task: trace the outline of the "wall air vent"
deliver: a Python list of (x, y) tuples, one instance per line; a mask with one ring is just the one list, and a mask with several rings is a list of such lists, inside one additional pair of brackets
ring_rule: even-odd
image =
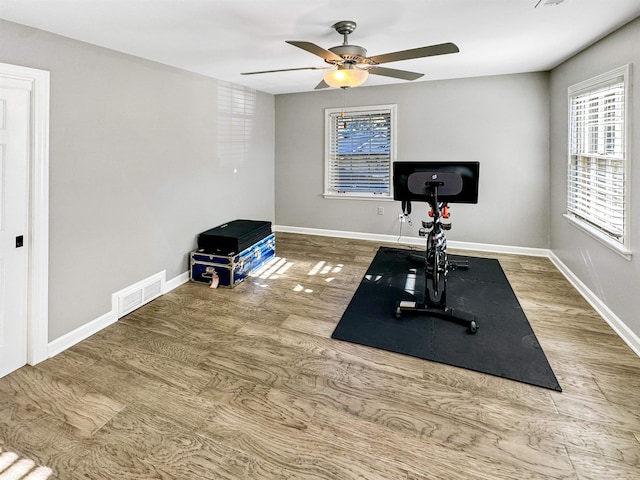
[(143, 297), (142, 297), (144, 304), (156, 298), (162, 294), (162, 282), (158, 280), (146, 286), (143, 290)]
[(117, 314), (118, 319), (158, 297), (163, 294), (165, 279), (165, 270), (159, 273), (147, 278), (113, 294), (112, 299), (112, 308)]

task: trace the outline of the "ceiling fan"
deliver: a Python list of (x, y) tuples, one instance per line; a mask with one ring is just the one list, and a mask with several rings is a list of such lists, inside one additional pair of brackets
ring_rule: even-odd
[(411, 81), (420, 78), (424, 74), (402, 70), (392, 69), (378, 66), (381, 64), (410, 59), (455, 53), (459, 52), (459, 48), (453, 43), (445, 43), (367, 57), (367, 52), (364, 47), (348, 44), (348, 35), (355, 31), (357, 24), (353, 21), (345, 20), (336, 23), (331, 27), (343, 36), (343, 44), (332, 47), (327, 50), (313, 43), (304, 41), (285, 41), (288, 43), (322, 58), (330, 66), (307, 67), (249, 72), (242, 73), (242, 75), (248, 75), (303, 70), (315, 70), (332, 69), (325, 73), (323, 79), (314, 89), (321, 89), (330, 87), (345, 88), (358, 86), (365, 82), (369, 74), (379, 75)]

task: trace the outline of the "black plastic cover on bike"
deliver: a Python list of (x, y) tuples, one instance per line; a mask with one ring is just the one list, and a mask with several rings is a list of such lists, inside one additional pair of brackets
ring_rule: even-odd
[(433, 185), (437, 185), (437, 189), (438, 195), (457, 195), (462, 191), (463, 185), (463, 180), (460, 174), (453, 172), (415, 172), (409, 175), (408, 180), (408, 188), (411, 193), (418, 195), (432, 195), (434, 191)]

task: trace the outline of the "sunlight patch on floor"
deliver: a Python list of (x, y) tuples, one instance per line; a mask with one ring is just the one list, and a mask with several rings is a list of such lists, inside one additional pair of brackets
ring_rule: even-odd
[(251, 272), (250, 276), (266, 280), (267, 279), (276, 279), (285, 274), (294, 264), (293, 262), (287, 262), (286, 258), (282, 258), (276, 256), (252, 272)]
[(50, 477), (52, 471), (49, 467), (37, 466), (33, 460), (25, 458), (20, 458), (20, 456), (14, 452), (4, 451), (0, 447), (0, 480), (44, 480)]

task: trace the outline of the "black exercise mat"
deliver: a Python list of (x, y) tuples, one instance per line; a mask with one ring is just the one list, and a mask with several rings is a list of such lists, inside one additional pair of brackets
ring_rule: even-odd
[[(439, 318), (416, 314), (404, 314), (399, 320), (395, 315), (396, 302), (400, 300), (422, 301), (424, 294), (423, 253), (381, 246), (331, 337), (331, 338), (369, 346), (468, 369), (518, 381), (558, 391), (562, 390), (532, 329), (498, 261), (494, 259), (449, 255), (450, 261), (467, 260), (469, 270), (450, 270), (447, 285), (447, 306), (477, 314), (479, 327), (476, 334), (470, 334), (465, 326)], [(414, 291), (415, 296), (405, 290)]]

